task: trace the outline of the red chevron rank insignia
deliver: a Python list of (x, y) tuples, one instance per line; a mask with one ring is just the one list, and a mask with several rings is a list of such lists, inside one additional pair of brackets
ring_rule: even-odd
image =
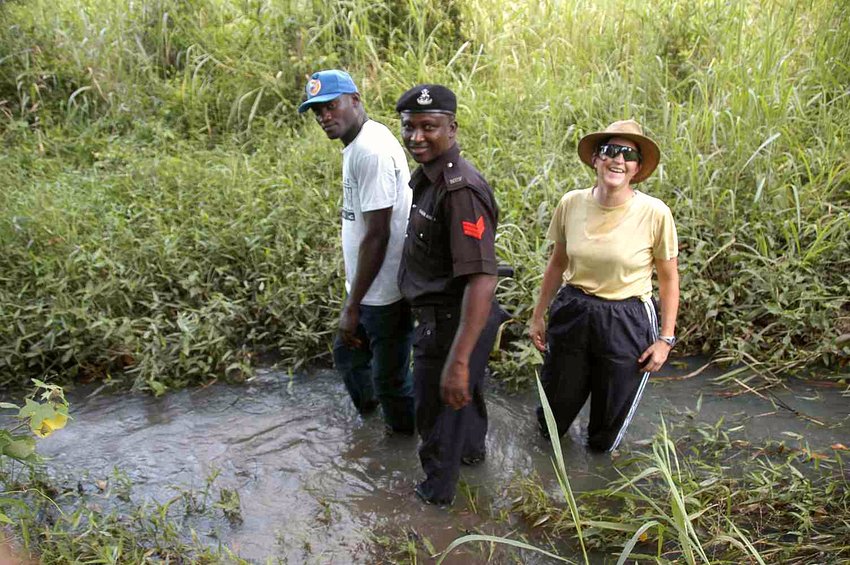
[(475, 223), (464, 221), (462, 221), (463, 234), (480, 240), (485, 230), (485, 224), (483, 218), (483, 216), (479, 216)]

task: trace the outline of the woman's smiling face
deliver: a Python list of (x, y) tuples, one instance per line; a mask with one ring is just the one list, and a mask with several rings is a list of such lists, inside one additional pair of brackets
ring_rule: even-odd
[[(621, 187), (628, 187), (633, 177), (637, 174), (640, 169), (640, 165), (639, 161), (626, 161), (621, 153), (612, 158), (605, 155), (601, 155), (597, 153), (593, 157), (593, 164), (597, 174), (597, 185), (611, 189), (615, 189)], [(604, 143), (608, 145), (618, 145), (638, 149), (638, 147), (636, 143), (628, 139), (617, 137), (612, 137)]]

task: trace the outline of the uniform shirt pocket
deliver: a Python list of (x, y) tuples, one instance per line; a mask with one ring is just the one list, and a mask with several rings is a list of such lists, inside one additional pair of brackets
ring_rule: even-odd
[(410, 237), (413, 237), (418, 247), (430, 255), (436, 250), (436, 240), (439, 236), (439, 226), (434, 216), (430, 213), (421, 208), (416, 208), (410, 219)]

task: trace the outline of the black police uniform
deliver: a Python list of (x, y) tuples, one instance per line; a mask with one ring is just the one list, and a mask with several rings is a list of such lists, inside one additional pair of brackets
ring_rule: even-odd
[(414, 331), (414, 388), (416, 423), (421, 439), (419, 453), (426, 480), (417, 487), (420, 495), (430, 502), (446, 504), (453, 500), (461, 461), (469, 462), (484, 459), (487, 418), (483, 389), (487, 360), (501, 322), (508, 317), (494, 302), (486, 325), (469, 360), (469, 386), (473, 402), (457, 411), (443, 403), (440, 394), (441, 374), (458, 327), (467, 275), (482, 274), (496, 275), (495, 234), (498, 218), (498, 209), (492, 189), (478, 171), (461, 156), (456, 144), (440, 157), (417, 168), (412, 175), (413, 201), (398, 277), (401, 292), (411, 303), (418, 324)]

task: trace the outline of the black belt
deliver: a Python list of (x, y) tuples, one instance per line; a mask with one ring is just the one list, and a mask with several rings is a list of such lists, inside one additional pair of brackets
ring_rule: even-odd
[(416, 306), (412, 306), (411, 310), (414, 317), (417, 322), (422, 323), (434, 322), (439, 319), (445, 319), (460, 318), (461, 305), (454, 303), (452, 304), (440, 304)]

